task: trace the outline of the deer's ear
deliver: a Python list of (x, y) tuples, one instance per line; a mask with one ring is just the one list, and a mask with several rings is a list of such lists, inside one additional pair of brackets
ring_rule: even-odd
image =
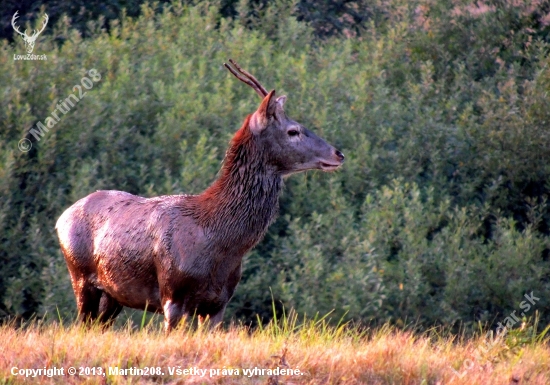
[(279, 110), (284, 111), (284, 108), (283, 108), (287, 98), (286, 95), (283, 95), (279, 97), (276, 99), (277, 106), (277, 109), (281, 109)]
[(250, 120), (250, 129), (254, 132), (260, 132), (264, 130), (267, 126), (271, 117), (273, 117), (276, 112), (278, 104), (278, 100), (275, 99), (275, 90), (272, 90), (263, 100), (260, 106), (257, 110), (252, 116)]

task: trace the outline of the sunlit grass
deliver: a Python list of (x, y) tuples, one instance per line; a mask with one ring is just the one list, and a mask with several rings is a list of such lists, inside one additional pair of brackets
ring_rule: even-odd
[[(19, 329), (11, 325), (0, 326), (0, 377), (3, 384), (38, 383), (136, 384), (147, 383), (298, 384), (506, 384), (550, 384), (550, 351), (544, 331), (531, 338), (533, 331), (527, 327), (510, 332), (507, 336), (487, 344), (484, 333), (472, 338), (458, 337), (447, 331), (435, 329), (422, 333), (398, 330), (388, 325), (373, 330), (342, 324), (330, 327), (325, 317), (306, 320), (292, 312), (264, 327), (252, 330), (243, 326), (233, 326), (218, 330), (197, 329), (188, 323), (166, 337), (161, 329), (161, 318), (155, 317), (137, 324), (128, 321), (124, 326), (103, 331), (98, 325), (88, 329), (76, 324), (65, 325), (59, 322), (49, 323), (33, 322)], [(100, 367), (107, 375), (60, 376), (27, 378), (11, 374), (13, 366), (20, 369), (63, 368)], [(272, 369), (277, 368), (298, 370), (301, 375), (244, 375), (243, 369)], [(151, 375), (117, 375), (107, 373), (109, 368), (162, 368)], [(171, 373), (168, 369), (178, 367), (182, 370), (190, 368), (206, 369), (205, 376)], [(233, 369), (233, 375), (222, 375), (224, 369)]]

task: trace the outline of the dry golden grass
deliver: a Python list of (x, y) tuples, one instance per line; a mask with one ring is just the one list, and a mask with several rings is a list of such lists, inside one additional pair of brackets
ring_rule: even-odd
[[(284, 321), (282, 326), (272, 326), (251, 333), (244, 326), (210, 332), (183, 328), (166, 337), (158, 327), (147, 327), (139, 332), (131, 328), (102, 331), (98, 328), (87, 330), (79, 326), (40, 325), (35, 324), (23, 329), (7, 326), (0, 327), (0, 384), (66, 384), (82, 383), (91, 384), (139, 384), (152, 383), (175, 384), (431, 384), (481, 384), (485, 385), (522, 384), (550, 384), (550, 348), (546, 342), (529, 343), (512, 349), (501, 341), (493, 344), (483, 354), (479, 354), (483, 341), (481, 337), (456, 342), (452, 336), (441, 336), (434, 332), (418, 334), (384, 328), (362, 334), (344, 327), (330, 328), (321, 322), (310, 322), (298, 327), (295, 322)], [(66, 374), (69, 367), (100, 367), (107, 372), (109, 367), (130, 368), (161, 367), (162, 375), (80, 375), (70, 376)], [(27, 378), (12, 374), (13, 366), (21, 369), (64, 368), (65, 376)], [(245, 376), (242, 369), (277, 367), (299, 369), (302, 375), (282, 376), (257, 375)], [(195, 367), (208, 370), (204, 377), (180, 374), (170, 374), (168, 368), (178, 366), (182, 369)], [(239, 369), (239, 375), (221, 375), (223, 368)], [(220, 375), (210, 376), (210, 369), (220, 369)]]

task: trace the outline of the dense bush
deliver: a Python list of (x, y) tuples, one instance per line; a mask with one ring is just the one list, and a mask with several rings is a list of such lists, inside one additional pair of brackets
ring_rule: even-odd
[[(318, 37), (326, 37), (342, 34), (358, 36), (370, 22), (382, 22), (387, 16), (386, 4), (379, 0), (322, 0), (212, 0), (208, 2), (218, 8), (221, 16), (228, 18), (237, 18), (241, 24), (253, 29), (265, 24), (266, 17), (277, 19), (286, 17), (279, 13), (282, 7), (291, 12), (298, 20), (309, 23)], [(24, 25), (42, 16), (45, 11), (53, 24), (64, 17), (70, 18), (72, 27), (88, 38), (93, 32), (89, 27), (90, 21), (97, 21), (102, 28), (108, 29), (110, 21), (121, 18), (124, 14), (136, 19), (141, 13), (141, 8), (144, 4), (158, 11), (162, 11), (171, 0), (79, 0), (75, 1), (53, 0), (4, 0), (2, 9), (0, 9), (0, 38), (11, 39), (13, 31), (10, 20), (15, 12), (19, 12), (19, 24)], [(195, 0), (181, 0), (185, 4), (196, 4)], [(63, 41), (65, 36), (57, 34), (57, 39)]]
[[(0, 308), (3, 314), (26, 317), (47, 312), (74, 315), (74, 302), (67, 271), (57, 241), (53, 225), (63, 210), (80, 198), (98, 189), (116, 189), (146, 196), (199, 192), (214, 180), (230, 136), (259, 103), (253, 92), (230, 76), (221, 64), (232, 57), (267, 85), (289, 95), (287, 113), (337, 146), (346, 154), (346, 165), (334, 174), (311, 172), (288, 178), (281, 202), (281, 215), (264, 240), (245, 260), (243, 280), (226, 316), (254, 322), (256, 313), (266, 320), (271, 315), (272, 301), (311, 315), (334, 311), (333, 318), (377, 322), (464, 325), (497, 321), (517, 310), (524, 294), (532, 292), (542, 299), (535, 305), (548, 323), (549, 258), (549, 211), (547, 203), (550, 150), (548, 10), (538, 3), (464, 6), (445, 1), (412, 4), (389, 1), (384, 25), (373, 24), (358, 37), (317, 40), (310, 25), (296, 19), (283, 1), (265, 10), (263, 22), (251, 27), (238, 18), (224, 19), (219, 7), (202, 4), (192, 7), (175, 4), (159, 13), (145, 6), (139, 18), (112, 22), (109, 33), (90, 23), (91, 38), (84, 38), (64, 21), (57, 24), (52, 38), (39, 41), (34, 53), (47, 53), (48, 61), (13, 61), (13, 55), (25, 52), (20, 38), (13, 47), (4, 39), (0, 61), (0, 196)], [(38, 141), (28, 130), (44, 120), (93, 67), (103, 76), (74, 108)], [(18, 140), (29, 138), (34, 146), (27, 154), (18, 150)], [(61, 46), (55, 45), (57, 35), (67, 37)]]

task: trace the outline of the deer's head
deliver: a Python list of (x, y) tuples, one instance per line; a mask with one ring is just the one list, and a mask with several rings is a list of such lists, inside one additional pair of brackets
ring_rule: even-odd
[(29, 54), (33, 52), (34, 47), (36, 40), (40, 34), (45, 28), (48, 22), (49, 18), (47, 14), (44, 14), (44, 19), (42, 27), (39, 31), (35, 30), (33, 34), (29, 37), (26, 33), (26, 29), (24, 33), (20, 32), (18, 28), (15, 23), (16, 19), (20, 16), (18, 16), (18, 10), (12, 18), (12, 25), (15, 31), (23, 37), (25, 44), (26, 49)]
[(268, 93), (262, 85), (250, 74), (238, 66), (234, 61), (230, 60), (233, 67), (225, 65), (233, 75), (253, 88), (263, 99), (257, 111), (250, 117), (248, 127), (265, 156), (268, 163), (275, 167), (277, 171), (284, 175), (307, 170), (318, 169), (325, 171), (333, 171), (343, 164), (344, 156), (341, 152), (300, 124), (286, 116), (284, 109), (286, 95), (276, 97), (275, 90)]

